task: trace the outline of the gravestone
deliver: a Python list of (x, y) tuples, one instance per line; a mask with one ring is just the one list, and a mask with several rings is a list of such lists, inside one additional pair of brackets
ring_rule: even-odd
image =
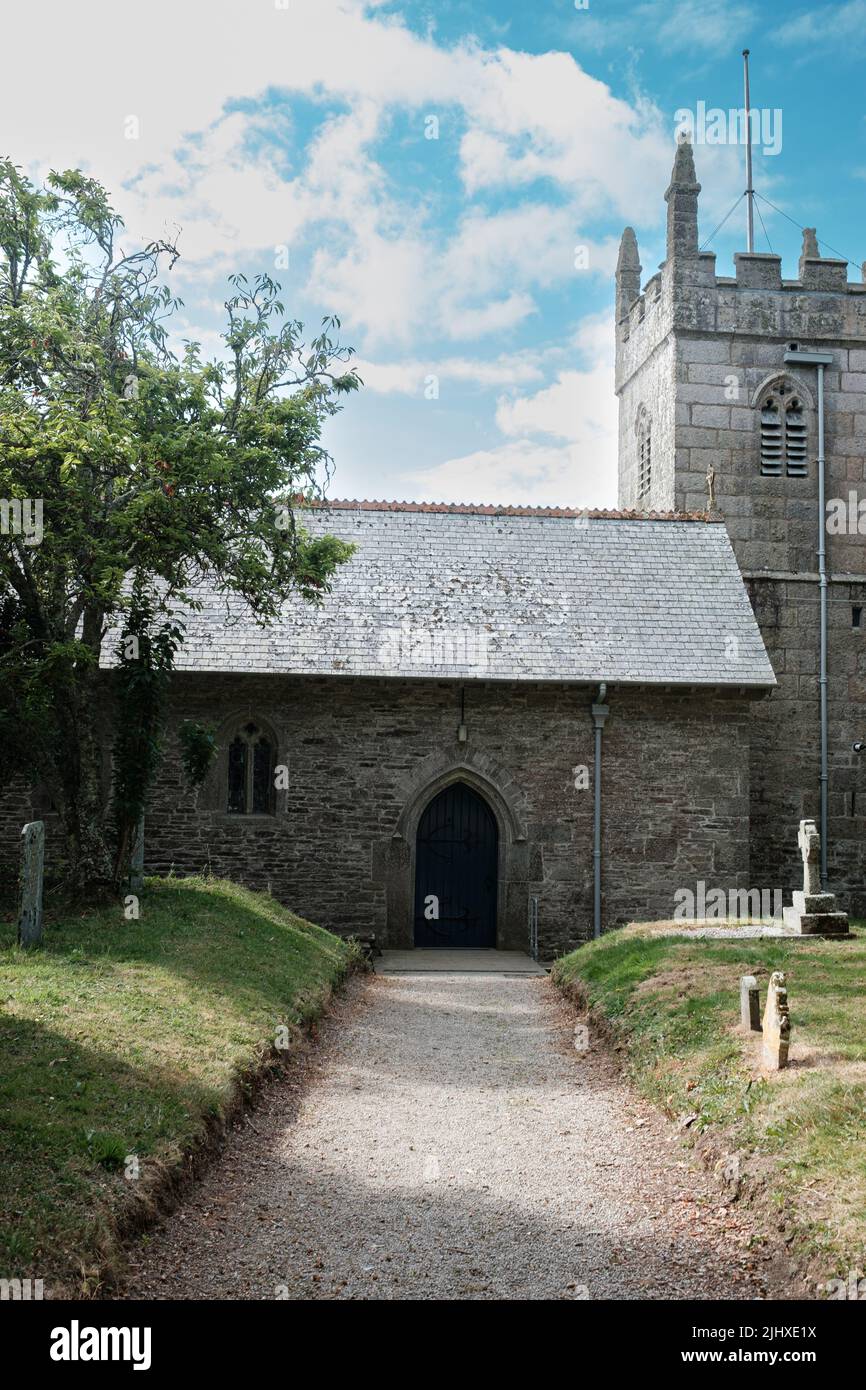
[(846, 936), (850, 934), (847, 914), (836, 910), (836, 898), (834, 894), (821, 891), (819, 874), (820, 836), (814, 819), (803, 819), (799, 825), (798, 842), (803, 862), (804, 882), (803, 892), (794, 892), (792, 896), (793, 906), (785, 907), (783, 914), (785, 926), (800, 934), (820, 936)]
[(45, 835), (44, 822), (35, 821), (26, 824), (22, 831), (19, 913), (18, 918), (18, 943), (24, 947), (39, 945), (42, 939), (42, 909)]
[(772, 1071), (782, 1069), (787, 1065), (790, 1039), (790, 1018), (785, 973), (777, 971), (772, 973), (768, 986), (767, 999), (763, 1021), (763, 1065)]
[(759, 993), (756, 977), (750, 975), (741, 976), (740, 991), (741, 1026), (746, 1031), (755, 1031), (760, 1032), (762, 1027), (761, 1023)]

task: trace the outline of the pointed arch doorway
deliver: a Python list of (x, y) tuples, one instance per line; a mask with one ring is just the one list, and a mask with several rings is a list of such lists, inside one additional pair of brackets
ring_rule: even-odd
[(414, 945), (418, 947), (467, 948), (496, 948), (498, 829), (495, 817), (487, 802), (464, 782), (451, 783), (431, 799), (419, 821), (416, 838), (415, 877)]

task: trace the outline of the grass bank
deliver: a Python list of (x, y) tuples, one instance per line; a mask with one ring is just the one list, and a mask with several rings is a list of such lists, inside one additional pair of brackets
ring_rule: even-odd
[(274, 1045), (293, 1039), (318, 1013), (355, 958), (352, 946), (293, 915), (269, 897), (217, 880), (175, 879), (146, 882), (139, 921), (126, 921), (119, 907), (74, 916), (62, 913), (46, 922), (44, 948), (22, 953), (7, 922), (0, 935), (0, 1278), (42, 1278), (48, 1290), (92, 1291), (112, 1268), (122, 1234), (148, 1219), (148, 1208), (165, 1198), (266, 1073), (288, 1054)]
[[(808, 1290), (855, 1267), (866, 1274), (866, 930), (860, 927), (850, 942), (771, 939), (732, 941), (682, 939), (647, 926), (632, 925), (559, 960), (553, 972), (558, 985), (573, 992), (614, 1035), (631, 1079), (641, 1092), (659, 1104), (709, 1156), (737, 1154), (738, 1162), (728, 1172), (741, 1174), (743, 1193), (771, 1204)], [(739, 977), (749, 972), (758, 978), (763, 1008), (769, 974), (782, 969), (787, 975), (792, 1025), (791, 1065), (781, 1073), (767, 1073), (761, 1068), (759, 1035), (739, 1032)]]

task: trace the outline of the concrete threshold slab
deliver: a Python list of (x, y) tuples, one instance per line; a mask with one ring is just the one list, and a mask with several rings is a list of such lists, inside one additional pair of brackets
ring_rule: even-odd
[(527, 953), (512, 951), (457, 949), (440, 949), (387, 950), (373, 960), (375, 971), (379, 974), (417, 975), (430, 973), (439, 974), (480, 974), (545, 976), (548, 972), (544, 965), (538, 964)]

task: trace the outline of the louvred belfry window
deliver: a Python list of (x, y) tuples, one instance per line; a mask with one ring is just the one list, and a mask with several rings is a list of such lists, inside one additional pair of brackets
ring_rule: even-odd
[(227, 809), (230, 814), (273, 814), (275, 748), (271, 737), (251, 720), (241, 728), (229, 744), (227, 763)]
[(808, 429), (802, 400), (792, 383), (783, 381), (766, 393), (760, 407), (761, 453), (761, 475), (771, 477), (808, 477)]
[(786, 403), (785, 412), (786, 461), (788, 475), (805, 477), (808, 473), (807, 442), (807, 429), (802, 404), (798, 398), (793, 398)]

